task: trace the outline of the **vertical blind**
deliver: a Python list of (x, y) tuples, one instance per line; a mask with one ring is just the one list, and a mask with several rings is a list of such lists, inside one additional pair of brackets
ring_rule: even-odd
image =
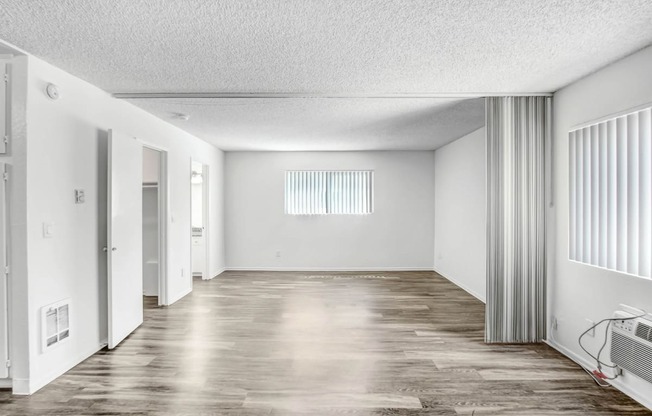
[(487, 292), (485, 341), (502, 343), (539, 342), (545, 337), (546, 323), (546, 204), (545, 149), (550, 140), (551, 97), (493, 97), (486, 100), (487, 146)]
[(286, 171), (285, 180), (285, 213), (293, 215), (311, 215), (344, 214), (354, 215), (371, 214), (373, 210), (373, 171)]
[(569, 259), (591, 265), (650, 278), (652, 266), (652, 120), (652, 107), (574, 130), (569, 133), (570, 191)]

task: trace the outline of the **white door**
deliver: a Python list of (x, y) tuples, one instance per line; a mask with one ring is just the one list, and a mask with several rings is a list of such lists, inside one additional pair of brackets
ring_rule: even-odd
[(108, 258), (108, 348), (114, 348), (143, 322), (142, 238), (142, 143), (133, 138), (109, 129), (108, 152), (108, 242), (106, 250)]
[(5, 164), (0, 163), (0, 269), (0, 358), (0, 378), (9, 378), (9, 370), (5, 363), (9, 360), (8, 323), (8, 291), (9, 287), (8, 283), (7, 266), (7, 226), (6, 181), (1, 177), (5, 172)]

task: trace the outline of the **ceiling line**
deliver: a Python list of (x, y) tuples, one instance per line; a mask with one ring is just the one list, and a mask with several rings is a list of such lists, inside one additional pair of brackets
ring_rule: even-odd
[(311, 92), (302, 93), (282, 92), (275, 93), (253, 92), (135, 92), (116, 92), (111, 95), (119, 99), (179, 99), (183, 98), (196, 99), (217, 99), (240, 98), (267, 98), (272, 99), (295, 98), (372, 98), (376, 99), (380, 98), (385, 99), (426, 98), (471, 98), (494, 97), (519, 96), (552, 96), (554, 93), (546, 92), (514, 93), (503, 93), (493, 92), (473, 93), (469, 92), (465, 93), (364, 93), (357, 94), (345, 93), (333, 93)]

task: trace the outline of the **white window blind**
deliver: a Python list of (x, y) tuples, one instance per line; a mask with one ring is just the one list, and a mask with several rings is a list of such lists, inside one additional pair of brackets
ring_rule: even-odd
[(373, 210), (373, 171), (286, 171), (285, 182), (285, 213), (292, 215), (316, 215), (337, 214), (354, 215), (371, 214)]
[(652, 107), (578, 129), (570, 132), (570, 203), (569, 256), (571, 260), (644, 277), (651, 277), (652, 269)]

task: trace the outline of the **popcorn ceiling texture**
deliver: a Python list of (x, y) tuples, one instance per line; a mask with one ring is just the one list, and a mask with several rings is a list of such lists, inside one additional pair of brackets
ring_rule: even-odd
[(478, 1), (466, 0), (419, 1), (361, 0), (231, 0), (227, 1), (167, 0), (53, 0), (31, 1), (0, 0), (0, 38), (5, 40), (108, 91), (158, 91), (373, 92), (515, 92), (552, 91), (652, 42), (652, 2), (648, 0), (548, 0)]
[[(595, 70), (651, 43), (652, 39), (652, 0), (504, 0), (484, 1), (462, 0), (251, 0), (247, 1), (149, 0), (52, 0), (30, 1), (0, 0), (0, 38), (110, 92), (304, 92), (349, 94), (467, 92), (479, 93), (552, 92)], [(347, 102), (318, 105), (300, 100), (278, 105), (292, 111), (312, 108), (338, 117), (334, 107), (357, 107)], [(257, 116), (268, 119), (279, 110), (251, 102), (252, 110), (268, 112)], [(221, 108), (214, 117), (229, 116), (238, 111)], [(208, 117), (209, 109), (203, 108), (201, 117)]]
[[(433, 150), (484, 125), (484, 99), (461, 100), (424, 98), (389, 99), (375, 98), (341, 98), (241, 99), (203, 99), (133, 100), (133, 103), (224, 150), (326, 151), (353, 150)], [(191, 115), (190, 121), (182, 121), (169, 117), (175, 111)]]

